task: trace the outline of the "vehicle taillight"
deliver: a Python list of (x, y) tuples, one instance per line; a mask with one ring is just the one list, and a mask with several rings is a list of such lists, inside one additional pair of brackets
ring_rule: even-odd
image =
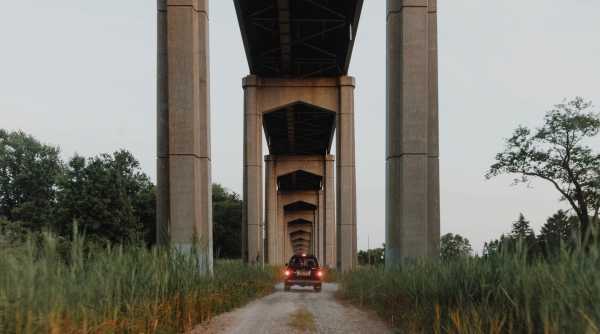
[(284, 274), (286, 275), (284, 276), (288, 276), (292, 273), (288, 270), (285, 270)]
[(321, 271), (317, 271), (317, 275), (318, 277), (322, 277), (323, 276), (323, 272)]

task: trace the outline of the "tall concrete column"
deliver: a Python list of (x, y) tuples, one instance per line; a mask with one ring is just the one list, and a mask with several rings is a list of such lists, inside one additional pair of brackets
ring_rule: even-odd
[(345, 76), (339, 78), (340, 90), (340, 109), (337, 114), (336, 144), (337, 156), (337, 261), (337, 269), (341, 271), (347, 271), (354, 268), (357, 260), (356, 229), (356, 187), (355, 154), (354, 109), (354, 93), (355, 83), (352, 77)]
[(437, 21), (437, 0), (429, 0), (428, 16), (429, 24), (428, 38), (429, 42), (429, 125), (428, 142), (429, 142), (428, 153), (428, 202), (429, 256), (434, 257), (438, 257), (440, 253), (440, 201), (439, 166), (439, 132), (438, 101), (438, 54)]
[(257, 95), (257, 77), (251, 75), (243, 79), (243, 86), (245, 94), (244, 105), (244, 144), (243, 193), (242, 250), (244, 260), (249, 263), (255, 263), (259, 262), (263, 252), (262, 248), (263, 242), (262, 234), (263, 214), (263, 205), (262, 162), (263, 158), (262, 151), (262, 113), (258, 110)]
[(324, 208), (325, 224), (323, 240), (324, 238), (324, 256), (322, 261), (324, 264), (333, 268), (336, 267), (336, 261), (337, 251), (336, 249), (337, 237), (335, 201), (335, 187), (334, 164), (334, 155), (325, 155), (324, 198)]
[[(319, 240), (321, 236), (321, 231), (320, 231), (322, 223), (319, 220), (319, 211), (314, 209), (313, 214), (313, 232), (310, 238), (310, 247), (311, 249), (309, 253), (315, 255), (320, 259), (321, 259), (319, 252), (322, 248), (320, 244), (319, 245)], [(321, 198), (321, 191), (317, 191), (317, 198)]]
[(315, 254), (318, 258), (322, 265), (326, 265), (326, 247), (325, 236), (326, 232), (325, 207), (325, 193), (324, 189), (318, 191), (318, 195), (317, 208), (315, 211), (315, 219), (316, 225), (314, 237), (313, 237), (316, 248)]
[(435, 17), (435, 3), (427, 0), (388, 0), (387, 5), (387, 73), (386, 211), (386, 267), (398, 266), (404, 259), (430, 256), (437, 248), (435, 244), (439, 238), (439, 192), (437, 158), (437, 97), (437, 81), (433, 82), (433, 78), (437, 78), (437, 57), (431, 57), (437, 55), (436, 36), (430, 17)]
[(157, 156), (157, 238), (159, 243), (164, 245), (169, 244), (185, 252), (191, 252), (193, 247), (198, 255), (200, 269), (208, 273), (212, 272), (212, 222), (210, 126), (208, 0), (158, 0), (158, 47)]
[(265, 214), (266, 226), (267, 249), (265, 250), (267, 254), (268, 263), (274, 263), (278, 257), (277, 251), (278, 249), (278, 228), (277, 223), (278, 209), (278, 205), (276, 169), (276, 163), (272, 156), (265, 156), (265, 192), (266, 210)]
[(288, 261), (287, 253), (286, 251), (287, 241), (289, 238), (287, 234), (287, 223), (285, 220), (285, 214), (283, 205), (278, 205), (278, 212), (277, 225), (276, 248), (275, 252), (277, 257), (275, 264), (283, 264)]

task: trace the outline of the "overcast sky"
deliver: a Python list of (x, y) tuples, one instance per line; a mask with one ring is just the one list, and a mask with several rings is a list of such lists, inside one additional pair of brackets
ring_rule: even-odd
[[(600, 0), (439, 0), (439, 20), (441, 185), (441, 233), (452, 232), (467, 236), (478, 252), (485, 241), (509, 231), (511, 223), (521, 211), (529, 218), (537, 232), (547, 217), (565, 204), (558, 203), (558, 194), (546, 184), (534, 182), (531, 187), (511, 187), (511, 177), (486, 181), (483, 176), (504, 141), (518, 124), (537, 126), (541, 122), (544, 112), (564, 98), (579, 95), (600, 103)], [(0, 15), (0, 128), (26, 131), (44, 142), (59, 145), (65, 159), (77, 153), (88, 156), (124, 148), (133, 152), (149, 175), (155, 179), (156, 47), (156, 0), (24, 0), (14, 1), (2, 0)], [(384, 242), (385, 90), (385, 0), (365, 0), (350, 72), (357, 80), (356, 103), (358, 234), (359, 247), (376, 246)], [(232, 0), (210, 0), (213, 180), (239, 193), (242, 187), (242, 98), (241, 79), (248, 71)]]

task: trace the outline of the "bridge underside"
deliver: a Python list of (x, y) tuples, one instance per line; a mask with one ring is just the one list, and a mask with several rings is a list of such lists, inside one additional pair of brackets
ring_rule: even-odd
[(234, 0), (250, 70), (251, 73), (263, 77), (282, 77), (303, 78), (317, 76), (339, 76), (347, 74), (363, 1), (362, 0)]
[[(243, 41), (251, 75), (244, 79), (245, 103), (245, 128), (243, 252), (248, 263), (263, 259), (272, 264), (283, 264), (293, 253), (313, 253), (326, 265), (346, 270), (352, 268), (356, 261), (356, 239), (353, 94), (354, 90), (354, 79), (347, 76), (363, 0), (234, 0)], [(266, 192), (264, 205), (266, 226), (262, 227), (263, 194), (262, 189), (262, 140), (263, 128), (269, 152), (264, 159), (266, 166), (264, 188)], [(333, 139), (336, 139), (337, 159), (331, 153)], [(337, 160), (337, 169), (334, 177), (334, 162)]]
[[(354, 135), (354, 79), (347, 76), (363, 0), (234, 0), (250, 73), (244, 80), (244, 200), (242, 230), (242, 247), (245, 261), (255, 262), (265, 258), (272, 263), (281, 263), (292, 252), (316, 252), (325, 263), (343, 270), (351, 269), (356, 263), (356, 205)], [(212, 270), (211, 153), (210, 137), (208, 0), (158, 0), (157, 33), (158, 58), (157, 81), (157, 241), (197, 255), (200, 269), (208, 274)], [(438, 255), (440, 227), (439, 210), (439, 164), (437, 60), (437, 0), (387, 0), (386, 24), (387, 28), (386, 233), (386, 266), (397, 266), (403, 259)], [(263, 158), (266, 162), (266, 214), (263, 220)], [(263, 157), (262, 142), (263, 125), (270, 155)], [(335, 179), (331, 147), (334, 135), (336, 140)]]

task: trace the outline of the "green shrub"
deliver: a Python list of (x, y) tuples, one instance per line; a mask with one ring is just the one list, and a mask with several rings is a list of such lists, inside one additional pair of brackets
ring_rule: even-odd
[(271, 292), (275, 279), (275, 271), (271, 268), (262, 269), (248, 266), (236, 261), (216, 262), (214, 277), (206, 277), (199, 272), (195, 257), (168, 250), (156, 249), (149, 250), (143, 247), (86, 248), (81, 238), (76, 238), (65, 250), (61, 250), (60, 241), (46, 234), (41, 242), (30, 240), (20, 246), (3, 246), (0, 251), (0, 333), (165, 333), (184, 332), (215, 315), (239, 306), (253, 299)]

